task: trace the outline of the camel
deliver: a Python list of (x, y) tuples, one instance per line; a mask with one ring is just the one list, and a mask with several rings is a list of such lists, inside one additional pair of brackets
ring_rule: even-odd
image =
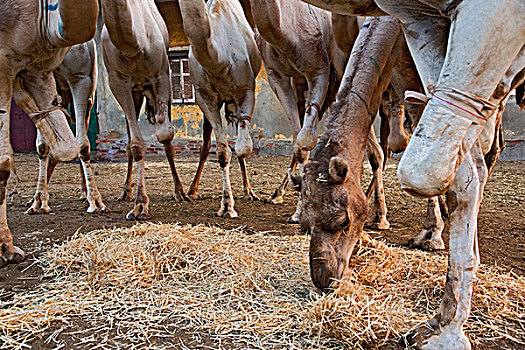
[(105, 25), (101, 34), (104, 63), (107, 69), (110, 88), (124, 112), (128, 131), (128, 143), (127, 147), (128, 165), (127, 177), (120, 200), (130, 200), (132, 181), (131, 181), (133, 162), (137, 163), (137, 193), (133, 209), (125, 216), (129, 220), (146, 220), (152, 217), (149, 208), (149, 198), (146, 191), (145, 180), (145, 165), (146, 145), (138, 124), (138, 118), (145, 96), (146, 100), (146, 114), (150, 122), (156, 125), (156, 138), (163, 145), (170, 167), (175, 187), (174, 194), (177, 201), (189, 200), (183, 188), (175, 167), (173, 144), (174, 131), (171, 125), (171, 77), (167, 54), (169, 46), (169, 39), (166, 26), (153, 0), (142, 1), (132, 0), (102, 0), (101, 5)]
[[(425, 197), (437, 196), (446, 192), (450, 215), (449, 263), (443, 300), (437, 315), (427, 322), (426, 330), (422, 329), (411, 339), (417, 347), (424, 349), (470, 349), (471, 345), (464, 333), (463, 326), (469, 315), (475, 275), (480, 260), (477, 239), (477, 217), (489, 169), (482, 154), (490, 150), (496, 136), (497, 117), (510, 92), (524, 83), (525, 77), (525, 13), (525, 4), (518, 0), (490, 1), (480, 2), (471, 0), (455, 1), (426, 1), (406, 0), (396, 3), (383, 0), (370, 1), (306, 0), (329, 9), (332, 5), (338, 13), (363, 14), (382, 12), (399, 18), (406, 39), (425, 89), (426, 95), (413, 95), (427, 104), (398, 168), (398, 178), (403, 189), (413, 194)], [(352, 240), (344, 239), (345, 243), (338, 244), (342, 249), (328, 256), (325, 264), (315, 257), (312, 272), (317, 284), (326, 288), (330, 279), (340, 277), (348, 258)], [(335, 157), (331, 168), (338, 179), (347, 180), (342, 175), (346, 168), (339, 158)], [(317, 253), (323, 244), (330, 245), (330, 236), (316, 237), (313, 251)]]
[[(87, 133), (89, 123), (90, 111), (94, 103), (97, 76), (96, 63), (96, 52), (95, 43), (93, 39), (85, 43), (74, 45), (67, 54), (62, 63), (54, 72), (58, 92), (62, 99), (62, 107), (72, 106), (75, 113), (76, 136), (80, 149), (79, 159), (82, 182), (82, 196), (89, 202), (88, 213), (101, 212), (108, 212), (97, 187), (90, 163), (90, 145)], [(30, 208), (25, 213), (30, 215), (38, 213), (46, 214), (51, 212), (48, 202), (49, 196), (47, 185), (55, 167), (58, 162), (49, 155), (49, 147), (39, 131), (37, 137), (37, 151), (39, 158), (39, 176), (35, 194), (28, 204)]]
[(28, 113), (49, 146), (51, 156), (60, 161), (70, 161), (79, 155), (79, 148), (74, 136), (70, 129), (64, 114), (56, 103), (56, 86), (52, 71), (61, 63), (68, 51), (70, 46), (90, 40), (95, 35), (98, 12), (98, 2), (94, 0), (87, 0), (80, 2), (72, 0), (41, 1), (15, 0), (0, 3), (0, 13), (3, 19), (0, 25), (0, 40), (3, 44), (0, 50), (0, 195), (0, 266), (21, 261), (25, 258), (24, 252), (13, 244), (13, 237), (7, 224), (6, 195), (7, 182), (13, 167), (12, 149), (9, 137), (9, 121), (11, 98)]
[[(288, 170), (294, 171), (297, 166), (302, 169), (317, 141), (317, 124), (327, 107), (332, 102), (346, 63), (345, 56), (337, 46), (332, 35), (331, 13), (307, 5), (298, 0), (249, 0), (251, 11), (248, 15), (257, 27), (256, 40), (267, 71), (270, 85), (281, 103), (290, 122), (293, 134), (294, 154)], [(282, 203), (288, 179), (288, 172), (274, 193), (267, 201), (274, 204)], [(301, 208), (301, 199), (299, 198), (296, 212), (289, 218), (289, 222), (297, 223)]]
[(196, 100), (204, 114), (203, 143), (199, 165), (194, 180), (190, 186), (189, 195), (196, 199), (200, 176), (210, 148), (211, 129), (215, 130), (218, 160), (223, 172), (223, 191), (221, 205), (217, 215), (233, 218), (239, 216), (234, 208), (234, 203), (229, 174), (231, 155), (222, 124), (220, 110), (225, 104), (227, 120), (237, 123), (238, 137), (234, 148), (241, 167), (245, 198), (252, 200), (258, 199), (251, 188), (246, 171), (246, 157), (252, 153), (253, 145), (250, 135), (250, 125), (255, 103), (255, 79), (261, 67), (261, 60), (252, 29), (246, 19), (240, 3), (236, 0), (213, 0), (206, 3), (202, 0), (179, 0), (185, 32), (190, 41), (191, 47), (189, 58), (190, 71), (196, 94)]

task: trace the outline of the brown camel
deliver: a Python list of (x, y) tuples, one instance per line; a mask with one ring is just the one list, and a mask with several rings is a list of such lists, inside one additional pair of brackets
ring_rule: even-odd
[[(96, 50), (94, 40), (73, 46), (68, 53), (59, 67), (53, 72), (57, 86), (57, 90), (62, 99), (62, 106), (66, 109), (69, 105), (75, 114), (76, 134), (77, 141), (80, 147), (80, 167), (82, 179), (82, 198), (86, 198), (89, 204), (88, 213), (108, 211), (102, 200), (102, 196), (98, 190), (90, 163), (90, 145), (87, 133), (89, 122), (90, 112), (93, 105), (97, 79), (96, 60)], [(49, 197), (47, 186), (54, 169), (58, 162), (49, 155), (49, 147), (39, 131), (37, 141), (37, 151), (39, 158), (39, 176), (35, 194), (29, 203), (30, 207), (25, 214), (48, 213), (52, 210), (48, 205)]]
[(96, 31), (96, 21), (98, 14), (98, 2), (94, 0), (87, 0), (80, 2), (73, 0), (45, 0), (39, 1), (16, 0), (7, 2), (0, 2), (0, 14), (3, 19), (0, 23), (0, 41), (3, 45), (0, 49), (0, 230), (0, 266), (10, 263), (17, 263), (24, 259), (24, 252), (13, 244), (13, 238), (7, 223), (6, 198), (6, 187), (10, 173), (13, 168), (12, 149), (9, 136), (9, 118), (11, 99), (14, 98), (16, 103), (29, 114), (49, 146), (51, 155), (57, 160), (64, 161), (75, 159), (79, 152), (79, 147), (70, 129), (64, 114), (56, 104), (57, 99), (56, 86), (52, 71), (64, 60), (70, 46), (90, 40)]
[[(314, 148), (317, 141), (317, 124), (327, 106), (333, 101), (338, 85), (338, 77), (342, 76), (346, 62), (344, 53), (337, 46), (332, 35), (331, 13), (307, 5), (298, 0), (250, 0), (252, 16), (258, 31), (256, 38), (268, 75), (269, 82), (281, 103), (291, 124), (294, 142), (294, 156), (288, 170), (294, 171), (298, 163), (300, 170), (306, 164), (310, 150)], [(285, 190), (288, 183), (288, 175), (286, 175), (281, 184), (268, 201), (275, 204), (282, 203)], [(297, 209), (288, 222), (297, 223), (301, 208), (301, 199), (299, 198)]]
[(190, 70), (196, 93), (196, 100), (204, 114), (203, 143), (199, 165), (193, 182), (188, 193), (196, 199), (200, 176), (210, 148), (211, 128), (215, 131), (218, 161), (223, 171), (223, 191), (221, 205), (218, 216), (238, 217), (237, 213), (234, 209), (234, 203), (229, 174), (231, 153), (225, 135), (219, 110), (225, 105), (227, 119), (237, 124), (238, 137), (235, 146), (235, 152), (238, 158), (242, 172), (245, 198), (252, 200), (258, 199), (251, 188), (246, 171), (246, 157), (252, 153), (253, 145), (250, 135), (250, 125), (255, 103), (255, 78), (260, 70), (261, 60), (252, 29), (244, 16), (243, 9), (238, 0), (222, 0), (210, 1), (206, 4), (203, 0), (178, 0), (183, 18), (185, 32), (191, 43), (191, 50), (189, 58)]
[[(428, 197), (439, 195), (447, 191), (447, 202), (450, 212), (449, 264), (444, 295), (439, 312), (411, 339), (417, 347), (427, 349), (470, 349), (470, 344), (462, 329), (469, 315), (475, 275), (480, 260), (477, 239), (477, 216), (489, 170), (483, 155), (495, 144), (497, 117), (510, 92), (525, 82), (525, 4), (519, 0), (493, 0), (481, 2), (473, 0), (453, 1), (432, 1), (406, 0), (394, 2), (383, 0), (369, 1), (307, 0), (328, 8), (333, 5), (336, 11), (351, 14), (360, 14), (381, 11), (399, 18), (408, 44), (427, 94), (417, 97), (427, 104), (398, 168), (398, 177), (403, 189), (413, 194)], [(312, 268), (315, 279), (325, 286), (330, 279), (339, 277), (349, 255), (346, 248), (353, 244), (345, 243), (343, 250), (328, 255), (326, 264), (318, 260)], [(330, 237), (324, 237), (315, 244), (320, 247), (323, 240), (329, 241)]]
[(137, 193), (133, 209), (125, 216), (129, 220), (145, 220), (150, 218), (149, 201), (145, 185), (145, 162), (146, 146), (138, 124), (138, 118), (145, 97), (148, 120), (156, 125), (156, 136), (158, 141), (162, 143), (170, 166), (175, 186), (175, 197), (177, 201), (188, 200), (177, 173), (174, 160), (174, 150), (171, 142), (174, 136), (174, 131), (171, 125), (171, 79), (167, 53), (169, 46), (169, 39), (166, 26), (153, 0), (140, 1), (136, 0), (102, 0), (101, 5), (105, 26), (101, 34), (104, 62), (107, 69), (110, 88), (124, 112), (128, 131), (128, 144), (127, 148), (128, 164), (127, 177), (120, 200), (129, 200), (131, 193), (133, 160), (137, 163)]

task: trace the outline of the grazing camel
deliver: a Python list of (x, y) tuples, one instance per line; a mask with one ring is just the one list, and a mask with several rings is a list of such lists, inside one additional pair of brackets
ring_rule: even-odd
[(137, 193), (133, 209), (125, 216), (129, 220), (146, 220), (152, 217), (149, 208), (149, 200), (145, 185), (145, 164), (146, 146), (138, 124), (138, 118), (145, 96), (146, 100), (146, 114), (150, 122), (156, 125), (156, 136), (158, 141), (163, 144), (175, 185), (175, 197), (177, 201), (188, 200), (177, 173), (174, 160), (174, 151), (172, 143), (174, 132), (171, 122), (171, 77), (167, 54), (169, 46), (169, 39), (166, 26), (153, 0), (140, 1), (136, 0), (101, 0), (101, 7), (105, 24), (101, 36), (104, 62), (107, 69), (110, 88), (125, 114), (128, 136), (127, 154), (128, 158), (128, 170), (121, 200), (129, 199), (131, 195), (131, 178), (133, 161), (137, 162)]
[(10, 263), (18, 263), (24, 259), (24, 252), (13, 244), (13, 238), (7, 223), (6, 196), (6, 188), (8, 179), (13, 166), (12, 149), (9, 136), (9, 122), (11, 98), (28, 113), (49, 146), (51, 155), (60, 162), (74, 159), (79, 153), (79, 148), (74, 136), (70, 129), (64, 114), (56, 104), (57, 99), (56, 86), (52, 71), (61, 63), (68, 51), (70, 46), (90, 40), (95, 35), (98, 12), (98, 2), (94, 0), (77, 1), (73, 0), (44, 0), (40, 1), (20, 0), (6, 1), (0, 2), (0, 41), (3, 45), (0, 49), (0, 247), (0, 267)]
[[(300, 169), (306, 164), (310, 150), (314, 148), (317, 141), (317, 124), (328, 105), (332, 102), (346, 63), (345, 56), (335, 43), (332, 34), (331, 13), (307, 5), (298, 0), (250, 0), (251, 15), (258, 30), (256, 40), (268, 73), (268, 78), (270, 85), (280, 101), (290, 122), (293, 134), (294, 154), (289, 170), (294, 171), (298, 163)], [(282, 203), (285, 190), (288, 183), (288, 172), (280, 185), (268, 201), (275, 204)], [(289, 218), (289, 222), (297, 223), (301, 208), (301, 199), (299, 199), (296, 212)]]
[(191, 47), (189, 58), (190, 71), (196, 94), (196, 101), (204, 113), (203, 144), (198, 170), (188, 193), (195, 198), (201, 173), (210, 148), (211, 129), (215, 130), (218, 160), (223, 172), (223, 191), (221, 205), (217, 215), (233, 218), (239, 216), (234, 208), (234, 202), (229, 175), (231, 152), (226, 139), (221, 119), (220, 110), (225, 104), (227, 120), (237, 123), (238, 137), (234, 148), (241, 167), (245, 198), (253, 200), (257, 199), (249, 183), (246, 168), (246, 157), (252, 153), (253, 145), (250, 135), (250, 125), (255, 103), (255, 79), (261, 67), (261, 60), (252, 29), (244, 16), (243, 9), (238, 0), (216, 0), (206, 3), (202, 0), (179, 0), (185, 32), (190, 41)]
[[(90, 163), (90, 145), (87, 133), (89, 122), (90, 112), (93, 105), (97, 79), (95, 43), (93, 39), (87, 42), (73, 46), (68, 53), (61, 64), (54, 72), (58, 92), (62, 99), (62, 107), (72, 106), (75, 113), (77, 141), (80, 147), (80, 166), (82, 181), (82, 197), (87, 199), (89, 206), (87, 210), (88, 213), (109, 211), (102, 201), (102, 197), (96, 185), (94, 175)], [(37, 137), (37, 151), (39, 158), (39, 176), (35, 194), (28, 204), (30, 207), (25, 214), (33, 214), (40, 213), (45, 214), (50, 213), (51, 209), (48, 204), (49, 196), (47, 185), (54, 169), (58, 162), (49, 155), (49, 147), (39, 131)]]
[[(425, 349), (470, 349), (470, 344), (462, 329), (469, 315), (475, 275), (480, 260), (477, 239), (477, 216), (489, 170), (483, 155), (494, 143), (496, 118), (509, 93), (525, 81), (525, 3), (519, 0), (461, 1), (428, 1), (404, 0), (396, 3), (384, 0), (369, 1), (309, 0), (309, 2), (349, 14), (367, 14), (366, 6), (374, 12), (381, 11), (400, 19), (407, 42), (428, 95), (418, 96), (427, 104), (398, 168), (398, 177), (403, 189), (413, 194), (428, 197), (440, 195), (446, 191), (450, 215), (449, 263), (443, 300), (438, 314), (410, 340), (418, 347)], [(326, 264), (318, 260), (312, 268), (313, 276), (325, 288), (331, 278), (338, 278), (348, 259), (351, 242), (347, 242), (342, 250), (328, 255)], [(329, 236), (317, 241), (318, 248), (324, 239), (328, 242)], [(345, 170), (340, 165), (333, 169)]]

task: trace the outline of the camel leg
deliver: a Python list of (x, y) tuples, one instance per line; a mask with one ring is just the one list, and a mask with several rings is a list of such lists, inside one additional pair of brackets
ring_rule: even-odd
[(237, 98), (236, 101), (238, 108), (239, 121), (237, 125), (237, 134), (238, 136), (235, 145), (235, 150), (240, 166), (243, 183), (244, 199), (255, 201), (259, 199), (252, 189), (249, 180), (246, 167), (246, 158), (253, 152), (253, 142), (251, 138), (250, 131), (251, 120), (255, 104), (254, 85), (252, 90), (247, 89), (244, 94)]
[(29, 215), (38, 214), (47, 214), (51, 212), (51, 208), (49, 206), (49, 195), (47, 187), (48, 185), (48, 167), (50, 159), (49, 151), (50, 150), (42, 135), (38, 130), (36, 144), (37, 154), (39, 158), (39, 172), (36, 191), (33, 197), (28, 203), (30, 207), (25, 213)]
[(377, 141), (373, 128), (371, 129), (368, 136), (367, 148), (369, 157), (369, 161), (371, 165), (373, 174), (372, 182), (374, 183), (374, 217), (373, 221), (368, 224), (372, 229), (385, 230), (389, 229), (390, 225), (387, 219), (387, 209), (382, 178), (382, 174), (384, 161), (383, 153), (381, 148)]
[[(318, 134), (317, 127), (318, 122), (321, 118), (320, 109), (325, 99), (328, 89), (330, 72), (329, 68), (325, 70), (316, 72), (316, 75), (308, 78), (308, 86), (306, 106), (303, 125), (297, 137), (296, 147), (293, 149), (299, 159), (297, 152), (303, 153), (311, 150), (316, 146)], [(329, 67), (329, 63), (325, 66)]]
[(441, 250), (445, 249), (445, 245), (441, 235), (444, 228), (444, 222), (443, 222), (440, 208), (439, 197), (435, 196), (428, 199), (427, 208), (427, 214), (421, 231), (417, 236), (410, 239), (407, 245), (411, 248), (420, 248), (429, 251)]
[(109, 72), (110, 75), (109, 80), (110, 87), (115, 97), (122, 108), (129, 126), (129, 135), (130, 141), (128, 145), (129, 149), (137, 168), (137, 193), (135, 199), (134, 208), (126, 215), (126, 219), (131, 220), (146, 220), (151, 218), (151, 214), (149, 210), (149, 198), (147, 194), (145, 183), (145, 161), (146, 145), (139, 127), (133, 95), (131, 89), (131, 82), (129, 78), (123, 78), (114, 73)]
[(157, 141), (164, 145), (165, 152), (170, 168), (174, 184), (174, 197), (177, 202), (188, 201), (191, 199), (186, 194), (176, 169), (175, 160), (175, 153), (172, 141), (174, 137), (174, 129), (171, 123), (171, 87), (170, 83), (171, 79), (170, 73), (167, 73), (167, 75), (158, 79), (152, 83), (155, 104), (156, 134)]
[(127, 167), (126, 180), (122, 188), (122, 192), (120, 196), (116, 201), (125, 202), (123, 201), (130, 202), (133, 200), (132, 195), (132, 184), (133, 162), (133, 156), (131, 150), (131, 133), (128, 121), (126, 120), (126, 127), (128, 138), (128, 142), (126, 147), (127, 163)]
[[(522, 33), (525, 29), (525, 22), (520, 19), (525, 12), (524, 3), (518, 0), (505, 0), (480, 2), (473, 0), (464, 0), (458, 7), (458, 11), (450, 27), (448, 44), (444, 63), (436, 84), (437, 88), (444, 87), (458, 89), (483, 98), (490, 98), (524, 45)], [(435, 96), (429, 100), (419, 123), (398, 167), (398, 178), (403, 188), (410, 192), (429, 197), (444, 192), (451, 184), (458, 166), (484, 128), (480, 118), (473, 120), (460, 116), (462, 107), (458, 108), (450, 104), (441, 104), (438, 90)], [(483, 107), (484, 117), (488, 117), (494, 106)], [(433, 28), (427, 28), (430, 33)]]
[(253, 201), (258, 201), (260, 200), (258, 196), (254, 193), (249, 182), (246, 165), (246, 158), (244, 157), (238, 157), (238, 159), (240, 166), (243, 183), (244, 196), (243, 197), (244, 200)]
[[(272, 89), (277, 96), (289, 120), (292, 130), (294, 149), (298, 134), (301, 129), (301, 125), (297, 105), (298, 101), (289, 76), (283, 76), (269, 66), (267, 68), (268, 76), (268, 80)], [(265, 200), (266, 202), (274, 204), (281, 204), (289, 181), (288, 171), (287, 171), (280, 185), (274, 192), (272, 196)], [(308, 156), (306, 154), (302, 154), (299, 160), (296, 156), (295, 157), (295, 152), (288, 170), (294, 172), (298, 162), (303, 162), (303, 158)], [(261, 49), (261, 53), (266, 62), (265, 52)]]
[(205, 115), (203, 122), (203, 143), (201, 147), (200, 154), (199, 164), (192, 183), (189, 188), (188, 192), (188, 196), (193, 199), (198, 199), (198, 188), (203, 169), (208, 156), (211, 145), (211, 140), (212, 126)]
[(7, 208), (6, 204), (7, 184), (13, 166), (12, 151), (9, 134), (10, 126), (10, 111), (12, 91), (12, 81), (6, 75), (8, 65), (4, 65), (4, 61), (0, 56), (0, 66), (3, 70), (0, 74), (0, 249), (0, 268), (9, 263), (17, 263), (22, 261), (25, 257), (24, 252), (13, 244), (13, 237), (8, 226), (7, 217)]
[(217, 154), (218, 161), (223, 173), (223, 187), (220, 208), (217, 213), (218, 216), (223, 217), (236, 218), (238, 215), (234, 208), (235, 203), (231, 187), (230, 178), (230, 163), (232, 153), (225, 137), (225, 133), (223, 128), (221, 116), (219, 110), (220, 106), (215, 96), (211, 96), (200, 91), (196, 96), (199, 105), (205, 116), (206, 115), (214, 131), (216, 140)]
[(80, 146), (80, 153), (79, 157), (81, 165), (82, 182), (86, 189), (86, 198), (89, 204), (87, 211), (88, 213), (101, 212), (109, 212), (103, 201), (97, 186), (90, 162), (90, 144), (87, 133), (89, 125), (90, 111), (94, 102), (92, 92), (94, 83), (91, 77), (88, 77), (71, 83), (71, 91), (73, 99), (76, 121), (76, 135), (77, 141)]
[[(287, 172), (283, 178), (279, 186), (274, 192), (270, 198), (266, 199), (265, 198), (265, 202), (273, 204), (279, 204), (283, 203), (283, 197), (284, 195), (289, 182), (289, 173), (287, 170)], [(293, 154), (291, 162), (288, 168), (289, 171), (293, 173), (296, 170), (298, 162)]]
[(439, 313), (427, 323), (434, 331), (430, 334), (424, 335), (420, 334), (416, 339), (418, 347), (422, 349), (470, 349), (471, 347), (468, 339), (463, 332), (463, 326), (469, 316), (475, 275), (479, 262), (479, 255), (477, 235), (477, 219), (482, 196), (488, 173), (478, 141), (471, 149), (460, 166), (453, 182), (447, 194), (451, 218), (449, 249), (449, 262), (444, 294)]

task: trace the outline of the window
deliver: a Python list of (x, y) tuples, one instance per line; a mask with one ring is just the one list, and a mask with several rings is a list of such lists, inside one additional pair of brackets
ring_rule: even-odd
[(195, 103), (195, 90), (190, 78), (188, 57), (187, 59), (187, 52), (185, 57), (179, 57), (171, 58), (170, 62), (172, 73), (173, 104), (191, 103)]

